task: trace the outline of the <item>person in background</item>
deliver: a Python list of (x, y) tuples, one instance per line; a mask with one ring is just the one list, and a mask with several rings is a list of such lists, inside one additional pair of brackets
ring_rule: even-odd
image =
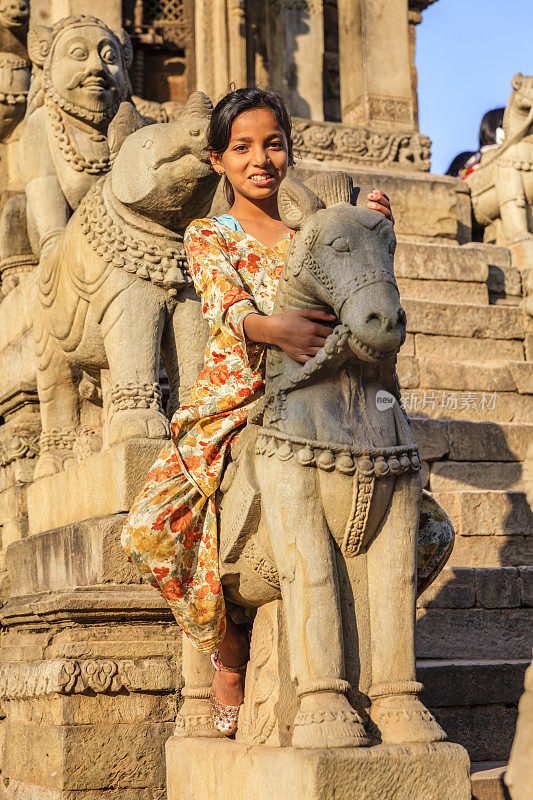
[(468, 159), (463, 168), (459, 170), (458, 177), (462, 179), (466, 178), (470, 173), (479, 168), (481, 161), (482, 155), (492, 149), (499, 147), (504, 142), (503, 119), (505, 107), (499, 107), (486, 112), (481, 121), (479, 132), (479, 149)]

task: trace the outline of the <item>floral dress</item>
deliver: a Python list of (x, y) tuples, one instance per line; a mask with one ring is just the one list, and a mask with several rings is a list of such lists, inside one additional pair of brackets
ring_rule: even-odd
[[(228, 214), (216, 218), (195, 220), (187, 229), (184, 239), (191, 274), (202, 303), (202, 313), (210, 326), (204, 366), (193, 388), (189, 403), (176, 411), (171, 423), (171, 438), (148, 473), (145, 486), (136, 499), (123, 527), (122, 544), (127, 554), (150, 584), (162, 593), (179, 624), (199, 650), (212, 651), (218, 647), (225, 633), (225, 608), (219, 573), (217, 523), (215, 493), (221, 481), (226, 453), (235, 442), (250, 412), (264, 391), (265, 345), (246, 341), (242, 324), (248, 313), (271, 314), (283, 265), (292, 237), (291, 232), (272, 247), (267, 247), (243, 231), (237, 220)], [(440, 524), (431, 527), (432, 520), (445, 514), (431, 497), (424, 492), (422, 522), (426, 513), (428, 524), (419, 536), (418, 571), (421, 591), (432, 582), (448, 558), (453, 545), (453, 527)]]

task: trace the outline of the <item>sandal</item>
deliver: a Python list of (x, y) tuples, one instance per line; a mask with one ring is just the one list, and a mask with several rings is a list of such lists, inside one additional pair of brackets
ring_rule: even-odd
[[(237, 730), (240, 705), (238, 706), (225, 705), (218, 700), (211, 691), (210, 697), (211, 705), (211, 720), (215, 729), (224, 735), (229, 736), (233, 735)], [(228, 667), (222, 664), (220, 657), (220, 651), (216, 650), (211, 655), (211, 661), (215, 670), (223, 672), (242, 674), (246, 673), (247, 662), (239, 667)]]

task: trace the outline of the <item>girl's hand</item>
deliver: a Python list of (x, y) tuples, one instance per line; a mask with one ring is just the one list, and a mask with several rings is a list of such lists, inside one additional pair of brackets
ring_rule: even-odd
[(380, 190), (374, 190), (372, 193), (367, 195), (367, 207), (371, 210), (375, 210), (383, 214), (391, 223), (394, 227), (394, 219), (391, 208), (390, 201), (387, 195)]
[(304, 309), (266, 316), (252, 313), (247, 315), (244, 320), (244, 333), (250, 341), (263, 342), (278, 346), (288, 355), (299, 363), (305, 363), (323, 347), (326, 339), (331, 333), (336, 319), (335, 315), (314, 309)]

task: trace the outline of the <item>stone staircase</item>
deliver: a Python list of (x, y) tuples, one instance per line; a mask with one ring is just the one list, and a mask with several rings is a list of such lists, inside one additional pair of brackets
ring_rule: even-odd
[(419, 602), (417, 650), (419, 679), (425, 684), (425, 700), (452, 739), (467, 747), (475, 769), (476, 798), (506, 797), (499, 766), (508, 758), (515, 730), (518, 700), (523, 690), (524, 673), (531, 657), (533, 590), (533, 519), (523, 491), (522, 464), (528, 444), (533, 438), (533, 321), (523, 313), (521, 302), (522, 284), (520, 272), (512, 266), (508, 249), (484, 244), (453, 245), (402, 241), (398, 245), (395, 268), (408, 323), (408, 335), (398, 365), (404, 400), (422, 454), (424, 484), (451, 516), (458, 537), (450, 562)]

